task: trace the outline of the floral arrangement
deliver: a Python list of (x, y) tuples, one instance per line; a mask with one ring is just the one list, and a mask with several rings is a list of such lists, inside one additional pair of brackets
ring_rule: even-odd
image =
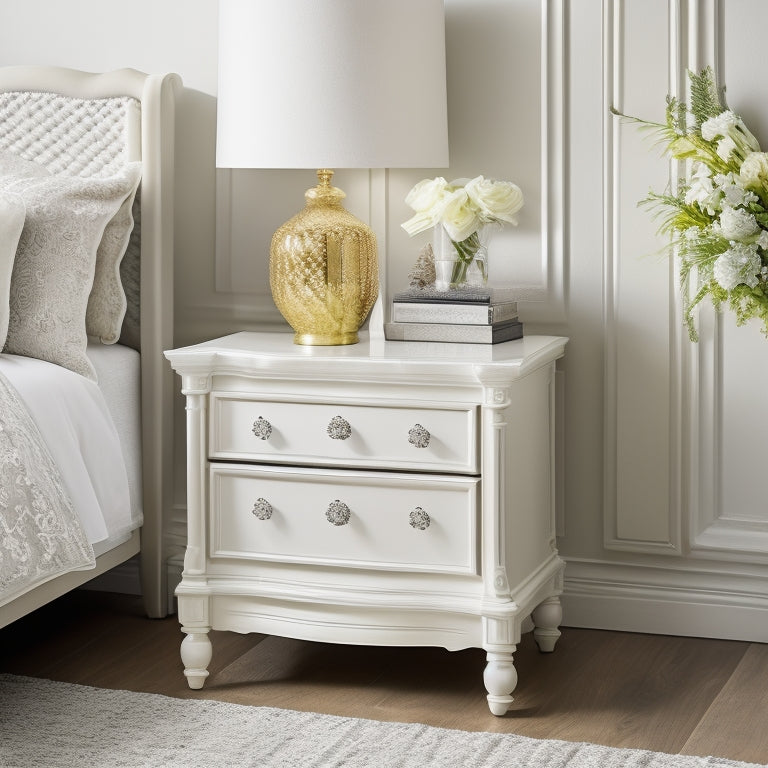
[[(520, 187), (511, 182), (489, 180), (480, 175), (472, 179), (460, 179), (449, 183), (442, 177), (422, 180), (413, 187), (405, 198), (405, 202), (415, 211), (415, 215), (401, 226), (412, 236), (437, 226), (443, 226), (456, 252), (456, 259), (451, 280), (452, 285), (461, 282), (481, 245), (479, 230), (487, 224), (518, 224), (515, 215), (523, 206), (524, 200)], [(486, 269), (484, 263), (480, 267)]]
[(690, 112), (683, 102), (667, 97), (666, 124), (636, 121), (658, 132), (669, 156), (676, 160), (688, 162), (688, 179), (679, 183), (675, 192), (652, 193), (639, 204), (650, 206), (661, 219), (660, 233), (671, 236), (670, 249), (678, 255), (685, 321), (691, 341), (698, 338), (693, 319), (693, 309), (708, 295), (718, 311), (724, 304), (734, 310), (739, 326), (755, 317), (762, 321), (764, 334), (768, 335), (768, 158), (740, 117), (728, 109), (714, 82), (712, 70), (708, 68), (697, 74), (690, 72), (691, 90)]

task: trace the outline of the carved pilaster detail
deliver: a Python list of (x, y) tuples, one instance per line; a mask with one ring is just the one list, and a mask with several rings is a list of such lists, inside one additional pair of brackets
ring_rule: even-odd
[(494, 572), (493, 585), (496, 598), (497, 597), (508, 597), (510, 594), (510, 588), (505, 567), (501, 565), (497, 565)]
[(211, 381), (210, 375), (192, 374), (184, 374), (182, 377), (182, 394), (187, 395), (205, 394), (210, 391)]
[(506, 456), (505, 452), (507, 423), (506, 410), (510, 403), (511, 391), (509, 387), (487, 386), (484, 391), (484, 401), (482, 406), (483, 446), (483, 475), (484, 555), (483, 569), (486, 594), (496, 598), (510, 598), (510, 588), (506, 571), (506, 492), (505, 488), (506, 468)]
[(185, 574), (192, 575), (204, 574), (205, 570), (206, 535), (205, 530), (205, 507), (207, 496), (207, 394), (199, 392), (194, 394), (187, 394), (186, 402), (187, 450), (187, 545), (184, 568)]
[(506, 387), (490, 387), (485, 389), (485, 402), (487, 406), (499, 408), (505, 408), (510, 402), (510, 390)]

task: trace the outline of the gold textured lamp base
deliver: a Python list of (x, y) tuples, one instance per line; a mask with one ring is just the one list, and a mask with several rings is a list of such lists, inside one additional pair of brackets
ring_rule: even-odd
[(347, 211), (341, 203), (346, 194), (330, 184), (333, 171), (322, 169), (317, 171), (319, 184), (305, 193), (306, 207), (280, 227), (273, 235), (270, 254), (270, 283), (273, 299), (280, 312), (295, 331), (294, 343), (306, 345), (341, 345), (358, 343), (358, 329), (364, 322), (378, 295), (378, 270), (375, 235), (370, 228)]

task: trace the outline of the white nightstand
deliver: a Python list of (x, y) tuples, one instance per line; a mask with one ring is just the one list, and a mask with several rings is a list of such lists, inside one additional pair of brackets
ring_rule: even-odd
[(177, 594), (184, 639), (181, 652), (190, 688), (203, 686), (211, 656), (210, 629), (265, 633), (326, 642), (406, 646), (483, 647), (488, 659), (484, 676), (491, 712), (506, 713), (517, 678), (512, 656), (530, 616), (540, 649), (551, 652), (559, 635), (563, 563), (556, 551), (554, 523), (554, 369), (568, 339), (532, 336), (494, 346), (370, 340), (344, 347), (297, 347), (286, 333), (240, 333), (165, 353), (181, 379), (187, 402), (188, 544)]

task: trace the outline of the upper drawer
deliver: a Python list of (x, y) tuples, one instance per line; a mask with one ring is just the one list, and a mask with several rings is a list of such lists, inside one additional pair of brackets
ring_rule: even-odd
[(341, 404), (280, 399), (259, 400), (247, 395), (211, 393), (210, 457), (220, 459), (326, 465), (336, 465), (467, 473), (478, 473), (478, 451), (477, 406), (469, 404), (441, 403), (432, 405), (401, 403), (396, 404), (366, 403)]

